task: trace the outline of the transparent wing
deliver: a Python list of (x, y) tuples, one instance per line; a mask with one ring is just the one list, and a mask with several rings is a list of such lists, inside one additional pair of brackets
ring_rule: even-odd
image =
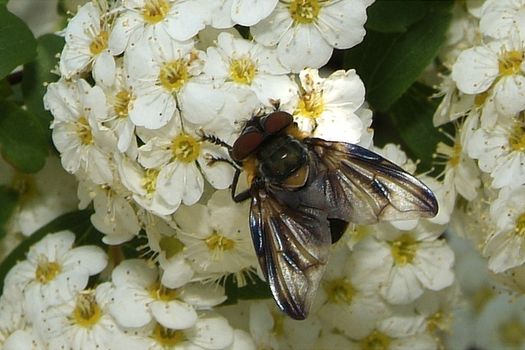
[[(262, 185), (257, 188), (252, 188), (252, 199), (250, 217), (250, 227), (255, 248), (261, 267), (270, 286), (274, 298), (280, 309), (295, 319), (302, 319), (306, 318), (323, 274), (328, 257), (331, 239), (326, 212), (320, 209), (302, 206), (295, 207), (289, 206), (279, 193), (272, 192)], [(290, 193), (282, 193), (285, 197)]]
[(328, 217), (333, 217), (359, 224), (371, 224), (381, 220), (406, 220), (421, 217), (432, 217), (436, 215), (438, 210), (437, 200), (431, 190), (419, 180), (388, 160), (373, 152), (356, 145), (338, 142), (331, 142), (315, 138), (308, 138), (304, 141), (309, 147), (317, 161), (323, 165), (311, 186), (313, 190), (325, 194), (327, 203)]

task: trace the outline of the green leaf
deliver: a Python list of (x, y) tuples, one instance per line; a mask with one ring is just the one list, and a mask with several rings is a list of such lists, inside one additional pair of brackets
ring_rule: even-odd
[(234, 275), (230, 275), (225, 279), (224, 284), (226, 294), (228, 298), (223, 305), (228, 305), (237, 303), (239, 299), (243, 300), (252, 299), (267, 299), (272, 297), (272, 295), (269, 286), (266, 282), (262, 280), (256, 275), (252, 273), (247, 280), (247, 284), (243, 287), (238, 287), (234, 279)]
[[(57, 55), (62, 49), (64, 45), (64, 38), (51, 34), (47, 34), (37, 39), (37, 55), (35, 60), (29, 63), (24, 66), (24, 74), (22, 82), (22, 90), (27, 108), (38, 117), (38, 119), (47, 130), (49, 129), (49, 124), (52, 119), (51, 114), (44, 109), (43, 101), (43, 97), (46, 91), (46, 84), (57, 80), (58, 76), (50, 72), (57, 65), (58, 61)], [(49, 136), (50, 138), (50, 131), (48, 131)]]
[(4, 237), (6, 233), (6, 225), (16, 207), (18, 198), (18, 193), (14, 190), (6, 186), (0, 186), (0, 239)]
[(26, 24), (16, 16), (8, 11), (5, 6), (0, 6), (0, 79), (2, 79), (10, 73), (15, 68), (20, 65), (32, 61), (36, 53), (36, 41), (32, 33)]
[(38, 230), (23, 241), (5, 258), (0, 265), (0, 291), (2, 290), (5, 277), (11, 268), (19, 261), (24, 259), (31, 246), (42, 239), (47, 234), (65, 230), (70, 230), (75, 233), (77, 237), (76, 244), (79, 245), (79, 237), (83, 236), (93, 228), (90, 222), (90, 216), (93, 212), (85, 210), (87, 211), (77, 211), (65, 214), (53, 220), (49, 223)]
[(451, 11), (452, 1), (433, 1), (425, 2), (429, 7), (425, 16), (403, 33), (380, 33), (369, 29), (363, 43), (348, 51), (345, 58), (345, 68), (355, 68), (363, 80), (367, 90), (367, 100), (374, 109), (381, 111), (386, 111), (416, 80), (424, 69), (434, 59), (446, 37), (446, 33), (451, 17)]
[(4, 99), (12, 95), (13, 93), (11, 87), (6, 79), (2, 79), (1, 81), (0, 79), (0, 99)]
[(0, 148), (2, 156), (14, 167), (19, 170), (26, 173), (32, 173), (41, 169), (44, 165), (48, 151), (48, 147), (46, 139), (46, 132), (35, 116), (11, 102), (7, 101), (0, 101)]
[(370, 29), (379, 32), (405, 32), (409, 26), (421, 20), (425, 15), (428, 9), (427, 3), (424, 1), (418, 1), (414, 0), (410, 1), (402, 0), (383, 0), (381, 1), (376, 1), (367, 11), (368, 16), (366, 24), (367, 29)]
[(376, 117), (378, 123), (375, 134), (375, 139), (380, 146), (390, 142), (401, 144), (402, 148), (411, 159), (420, 159), (419, 171), (426, 171), (431, 169), (433, 164), (433, 160), (432, 156), (435, 151), (438, 142), (448, 140), (444, 134), (434, 127), (432, 121), (433, 115), (440, 101), (431, 97), (435, 91), (429, 87), (419, 83), (414, 83), (407, 91), (385, 114), (381, 114)]

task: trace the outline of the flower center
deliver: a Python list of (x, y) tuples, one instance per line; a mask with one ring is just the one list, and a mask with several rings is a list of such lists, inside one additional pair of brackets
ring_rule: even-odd
[(517, 121), (514, 125), (510, 134), (509, 140), (509, 144), (512, 151), (516, 151), (521, 152), (525, 151), (525, 127), (523, 123), (519, 121)]
[(478, 288), (478, 289), (472, 296), (471, 298), (473, 307), (476, 312), (480, 313), (483, 309), (488, 303), (495, 295), (493, 289), (486, 286), (482, 286), (484, 287)]
[(284, 322), (285, 317), (284, 317), (282, 313), (272, 312), (271, 313), (274, 322), (272, 330), (272, 334), (276, 336), (281, 336), (285, 335)]
[(289, 12), (295, 24), (309, 24), (316, 21), (318, 17), (320, 9), (319, 0), (293, 0), (289, 6)]
[(171, 147), (174, 157), (178, 160), (183, 162), (188, 163), (195, 161), (198, 157), (200, 153), (200, 144), (195, 138), (190, 135), (182, 133), (175, 137), (175, 138), (172, 142)]
[(213, 231), (213, 232), (205, 241), (206, 245), (208, 246), (209, 250), (213, 251), (218, 250), (222, 251), (226, 251), (234, 249), (235, 245), (234, 241), (222, 235), (218, 232), (217, 231)]
[(365, 350), (384, 350), (388, 349), (391, 341), (391, 338), (384, 334), (376, 330), (375, 330), (366, 337), (360, 340), (359, 345), (360, 343), (360, 349)]
[(159, 74), (159, 79), (163, 87), (167, 90), (171, 92), (178, 91), (187, 81), (189, 77), (188, 69), (186, 63), (183, 59), (178, 59), (173, 61), (165, 63), (162, 67)]
[(356, 292), (349, 280), (343, 278), (332, 280), (325, 284), (324, 288), (327, 295), (328, 299), (331, 303), (342, 304), (350, 304), (355, 293)]
[(149, 291), (150, 296), (155, 299), (158, 300), (166, 302), (172, 301), (177, 299), (178, 295), (177, 289), (174, 289), (168, 288), (160, 284), (160, 282), (155, 282), (154, 284), (150, 286)]
[(240, 84), (244, 84), (248, 85), (251, 84), (257, 72), (256, 66), (250, 57), (245, 57), (240, 58), (236, 59), (232, 59), (230, 62), (230, 76), (232, 80)]
[(165, 254), (168, 259), (183, 251), (185, 247), (185, 246), (180, 240), (175, 237), (171, 236), (172, 237), (164, 236), (160, 239), (159, 244), (160, 248)]
[(41, 261), (39, 263), (35, 272), (35, 279), (42, 284), (46, 284), (52, 281), (61, 271), (61, 266), (56, 262), (49, 262), (46, 257), (42, 257)]
[(517, 219), (516, 218), (515, 231), (516, 235), (523, 237), (525, 237), (525, 212), (520, 215), (519, 215)]
[(295, 114), (299, 114), (314, 119), (320, 116), (324, 110), (324, 103), (322, 93), (313, 91), (302, 95), (299, 101), (296, 109)]
[(132, 95), (130, 91), (126, 90), (122, 90), (116, 94), (115, 97), (113, 105), (116, 115), (120, 118), (124, 118), (128, 116), (129, 112), (129, 108), (132, 97)]
[(502, 342), (510, 347), (515, 348), (520, 348), (524, 344), (525, 338), (525, 326), (520, 319), (515, 316), (504, 323), (499, 327), (499, 335)]
[(499, 74), (502, 76), (514, 75), (520, 72), (521, 65), (524, 58), (524, 53), (520, 51), (509, 51), (503, 53), (499, 58)]
[(147, 0), (144, 4), (142, 11), (142, 15), (146, 23), (151, 24), (155, 24), (163, 20), (166, 16), (170, 9), (170, 6), (167, 0)]
[(186, 337), (183, 331), (166, 328), (159, 324), (157, 324), (153, 331), (153, 338), (160, 344), (167, 348), (170, 348), (186, 340)]
[(87, 120), (84, 116), (81, 116), (76, 123), (76, 131), (82, 145), (88, 145), (93, 143), (93, 136), (91, 130), (91, 128)]
[(448, 145), (440, 141), (437, 146), (436, 153), (445, 157), (449, 159), (447, 161), (452, 167), (456, 167), (460, 164), (461, 158), (462, 147), (460, 142), (455, 142), (453, 146)]
[(432, 333), (434, 333), (439, 330), (446, 330), (448, 325), (448, 321), (450, 321), (450, 317), (446, 317), (448, 315), (440, 311), (438, 311), (433, 314), (427, 318), (427, 329)]
[(73, 312), (73, 319), (76, 324), (82, 327), (86, 328), (90, 328), (98, 322), (102, 316), (101, 310), (97, 302), (93, 291), (86, 293), (81, 293), (77, 298), (76, 304), (75, 308)]
[(144, 177), (142, 180), (142, 185), (143, 187), (146, 191), (148, 195), (150, 195), (155, 192), (157, 179), (160, 170), (154, 169), (147, 169)]
[(103, 51), (108, 47), (108, 37), (109, 35), (107, 31), (101, 31), (93, 40), (90, 44), (89, 47), (90, 51), (93, 56), (100, 54)]
[(397, 240), (391, 243), (391, 249), (392, 255), (396, 264), (400, 265), (404, 265), (408, 264), (412, 262), (416, 254), (418, 244), (412, 236), (408, 234), (404, 234)]
[(19, 194), (18, 203), (21, 205), (30, 201), (39, 195), (39, 189), (34, 176), (27, 174), (17, 172), (13, 177), (10, 187)]
[(474, 102), (475, 106), (479, 107), (484, 105), (485, 103), (485, 102), (489, 96), (489, 92), (488, 91), (477, 94), (476, 97), (475, 95)]

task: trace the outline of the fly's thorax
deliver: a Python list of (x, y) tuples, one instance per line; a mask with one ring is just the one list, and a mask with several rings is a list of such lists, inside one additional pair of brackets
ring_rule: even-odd
[(306, 147), (300, 141), (289, 135), (282, 134), (267, 137), (261, 146), (256, 155), (259, 166), (259, 170), (262, 176), (272, 182), (285, 183), (289, 180), (292, 187), (300, 185), (304, 185), (308, 176), (308, 152)]

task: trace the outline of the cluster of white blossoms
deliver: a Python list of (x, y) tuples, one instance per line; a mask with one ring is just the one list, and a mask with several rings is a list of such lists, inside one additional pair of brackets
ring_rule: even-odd
[(444, 97), (434, 116), (434, 125), (453, 124), (455, 131), (448, 144), (439, 143), (436, 154), (444, 165), (442, 176), (449, 211), (453, 212), (451, 225), (452, 231), (468, 239), (482, 257), (459, 264), (458, 278), (468, 301), (465, 308), (459, 312), (453, 328), (455, 335), (450, 340), (450, 347), (520, 348), (524, 346), (523, 294), (525, 290), (525, 33), (525, 20), (521, 14), (525, 9), (525, 1), (487, 0), (474, 3), (467, 2), (467, 9), (459, 12), (450, 37), (454, 39), (441, 57), (450, 74), (443, 77), (441, 88)]
[(456, 203), (463, 213), (459, 215), (455, 230), (471, 239), (488, 260), (488, 268), (495, 273), (504, 273), (510, 276), (525, 264), (525, 171), (525, 30), (525, 20), (521, 14), (525, 8), (525, 1), (488, 0), (476, 3), (476, 7), (464, 12), (459, 22), (471, 24), (467, 26), (456, 26), (456, 47), (444, 62), (450, 70), (450, 75), (444, 78), (442, 88), (445, 96), (435, 115), (434, 124), (439, 125), (453, 121), (456, 131), (449, 144), (439, 144), (437, 152), (445, 162), (444, 181), (450, 202), (450, 211)]
[[(334, 48), (343, 49), (355, 46), (363, 39), (366, 10), (372, 0), (325, 1), (307, 0), (276, 1), (222, 0), (125, 0), (110, 2), (99, 0), (81, 6), (64, 31), (65, 43), (58, 69), (59, 81), (49, 84), (43, 102), (53, 115), (52, 136), (65, 170), (77, 177), (80, 208), (93, 207), (91, 223), (104, 234), (103, 243), (119, 247), (132, 240), (148, 240), (140, 253), (149, 258), (123, 260), (117, 249), (108, 249), (109, 258), (99, 247), (73, 247), (73, 234), (62, 231), (34, 245), (26, 260), (15, 266), (7, 278), (0, 304), (0, 344), (6, 349), (30, 348), (117, 349), (278, 349), (399, 347), (432, 349), (440, 347), (439, 335), (449, 326), (449, 314), (457, 301), (452, 250), (441, 236), (450, 218), (451, 187), (463, 195), (468, 192), (452, 170), (448, 188), (426, 175), (421, 178), (436, 192), (441, 210), (436, 218), (353, 227), (335, 247), (309, 318), (303, 322), (293, 321), (278, 311), (273, 301), (244, 302), (231, 306), (220, 306), (227, 298), (223, 282), (233, 274), (235, 285), (242, 287), (261, 275), (252, 245), (248, 223), (249, 202), (233, 203), (229, 189), (235, 172), (224, 144), (232, 145), (247, 119), (278, 107), (290, 113), (301, 130), (316, 137), (372, 147), (372, 113), (366, 106), (364, 85), (354, 70), (336, 71), (323, 78), (317, 70), (328, 61)], [(377, 151), (412, 173), (416, 167), (399, 148), (391, 145)], [(238, 23), (249, 28), (252, 40), (244, 39), (235, 27)]]

